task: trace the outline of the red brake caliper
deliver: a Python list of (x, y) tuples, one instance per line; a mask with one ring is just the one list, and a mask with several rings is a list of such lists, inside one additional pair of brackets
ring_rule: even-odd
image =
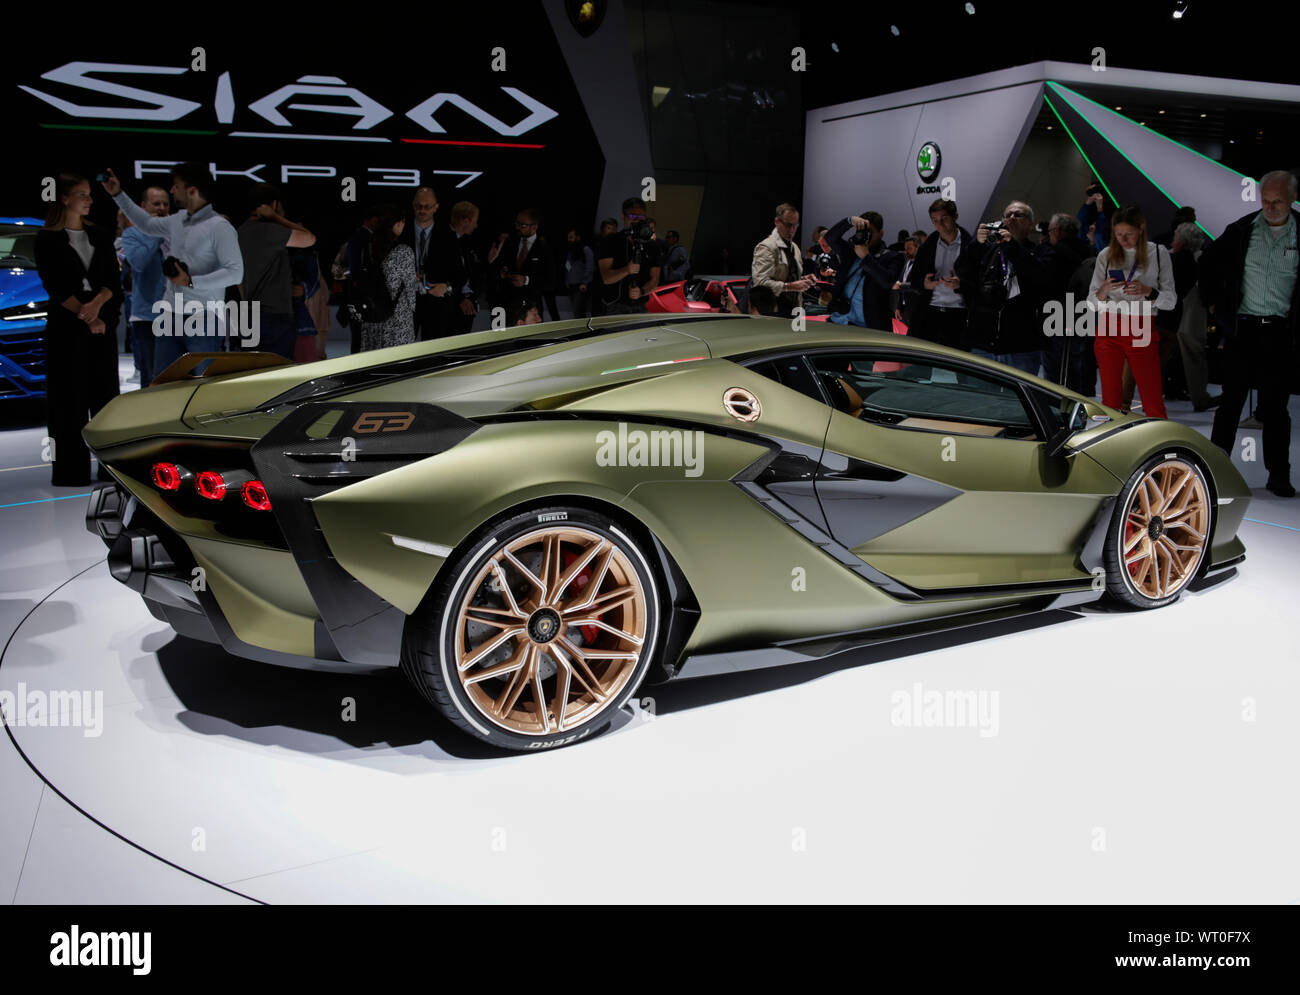
[[(1123, 548), (1127, 548), (1129, 539), (1137, 532), (1137, 528), (1131, 518), (1126, 521), (1125, 542)], [(1136, 561), (1127, 565), (1131, 576), (1136, 578), (1138, 573), (1138, 565)]]
[[(568, 586), (568, 591), (575, 595), (583, 591), (591, 579), (590, 571), (583, 569)], [(585, 645), (593, 645), (600, 631), (595, 625), (584, 625), (580, 626)], [(571, 551), (564, 551), (564, 562), (566, 569), (578, 557)]]

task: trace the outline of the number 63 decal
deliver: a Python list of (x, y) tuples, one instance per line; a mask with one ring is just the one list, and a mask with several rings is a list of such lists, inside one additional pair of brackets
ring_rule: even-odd
[(414, 412), (408, 411), (399, 411), (397, 412), (362, 412), (357, 418), (352, 428), (352, 432), (359, 434), (404, 431), (410, 428), (415, 418)]

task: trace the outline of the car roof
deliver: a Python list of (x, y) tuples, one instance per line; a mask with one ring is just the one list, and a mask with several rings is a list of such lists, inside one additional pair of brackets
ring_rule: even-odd
[(1074, 397), (1074, 393), (1056, 384), (965, 351), (910, 336), (824, 321), (805, 321), (798, 331), (787, 318), (737, 315), (730, 320), (701, 321), (697, 326), (691, 318), (672, 322), (673, 326), (707, 343), (713, 357), (738, 361), (751, 356), (833, 349), (887, 348), (907, 352), (925, 353), (938, 358), (951, 358), (973, 365), (986, 367), (1002, 376), (1008, 376), (1042, 387), (1055, 393)]

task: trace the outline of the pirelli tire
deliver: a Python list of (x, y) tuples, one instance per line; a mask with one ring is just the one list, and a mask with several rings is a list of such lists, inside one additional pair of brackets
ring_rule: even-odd
[(1144, 610), (1162, 607), (1175, 601), (1206, 567), (1214, 525), (1212, 491), (1205, 471), (1195, 459), (1183, 453), (1173, 452), (1151, 457), (1130, 476), (1121, 490), (1104, 546), (1107, 594), (1115, 601), (1132, 608)]
[(661, 580), (641, 544), (611, 519), (586, 508), (557, 506), (529, 510), (504, 521), (454, 554), (440, 580), (405, 624), (401, 668), (418, 691), (453, 724), (476, 738), (500, 748), (528, 752), (565, 746), (590, 739), (606, 730), (643, 681), (660, 648), (664, 628)]

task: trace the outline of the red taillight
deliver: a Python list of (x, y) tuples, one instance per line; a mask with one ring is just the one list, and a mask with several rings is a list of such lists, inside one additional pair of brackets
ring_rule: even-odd
[(271, 511), (271, 504), (265, 488), (262, 482), (257, 479), (244, 483), (241, 489), (241, 495), (244, 503), (249, 507), (258, 511)]
[(179, 489), (181, 483), (182, 475), (180, 468), (174, 463), (155, 463), (152, 468), (152, 480), (159, 489), (165, 491), (175, 491)]
[(200, 471), (196, 477), (196, 488), (200, 496), (212, 500), (219, 500), (225, 497), (227, 486), (221, 474), (215, 471)]

